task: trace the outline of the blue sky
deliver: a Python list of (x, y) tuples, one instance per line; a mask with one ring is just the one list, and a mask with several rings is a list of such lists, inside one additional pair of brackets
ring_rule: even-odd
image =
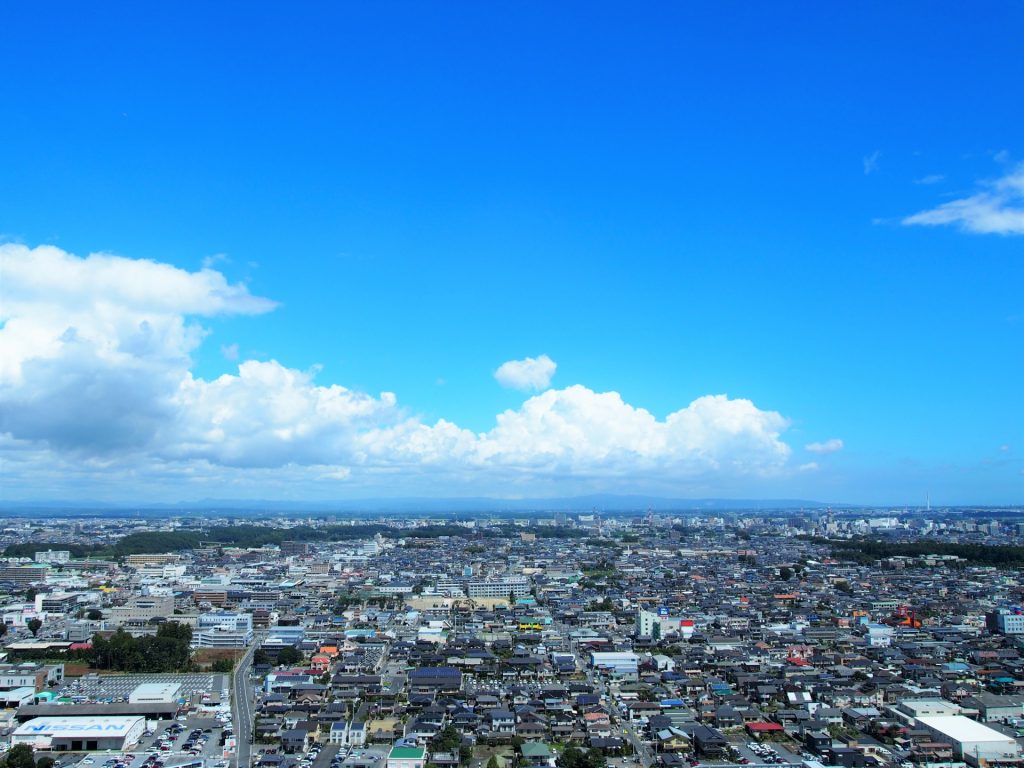
[[(228, 7), (61, 4), (5, 8), (0, 56), (0, 229), (10, 259), (1, 293), (7, 359), (17, 362), (0, 384), (6, 498), (168, 499), (251, 495), (288, 498), (479, 494), (522, 496), (601, 491), (690, 496), (793, 497), (889, 504), (1024, 502), (1024, 99), (1024, 5), (993, 3), (728, 4), (323, 4)], [(544, 355), (558, 367), (522, 389), (495, 380), (499, 365)], [(339, 415), (323, 404), (333, 384), (370, 400)], [(710, 408), (669, 427), (666, 419), (696, 401)], [(138, 328), (159, 329), (162, 341), (136, 345)], [(491, 431), (505, 411), (513, 414), (501, 435)], [(104, 415), (84, 429), (82, 412)]]

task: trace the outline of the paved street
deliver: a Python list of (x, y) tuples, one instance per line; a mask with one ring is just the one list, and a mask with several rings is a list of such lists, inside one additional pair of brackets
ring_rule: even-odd
[(253, 655), (265, 636), (261, 634), (256, 636), (246, 653), (236, 666), (232, 691), (232, 706), (234, 729), (236, 740), (235, 765), (239, 768), (249, 768), (251, 761), (252, 740), (254, 725), (254, 693), (250, 679), (250, 672)]

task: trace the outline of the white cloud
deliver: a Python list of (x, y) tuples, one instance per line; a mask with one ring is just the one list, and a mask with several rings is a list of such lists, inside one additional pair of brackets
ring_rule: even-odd
[(819, 465), (815, 462), (810, 462), (802, 464), (797, 469), (801, 472), (811, 472), (815, 471), (819, 469)]
[(834, 438), (821, 442), (813, 442), (805, 445), (805, 450), (813, 453), (822, 454), (827, 454), (837, 452), (843, 449), (844, 445), (843, 439)]
[(542, 390), (548, 387), (557, 367), (556, 363), (545, 353), (536, 358), (528, 357), (524, 359), (507, 361), (498, 368), (494, 375), (495, 379), (504, 387), (525, 391), (534, 390)]
[(914, 180), (914, 183), (920, 185), (932, 185), (943, 181), (945, 177), (941, 174), (929, 174)]
[(1024, 235), (1024, 162), (997, 180), (985, 183), (983, 190), (969, 196), (944, 203), (934, 208), (911, 215), (901, 220), (904, 225), (942, 226), (954, 225), (967, 232), (981, 234)]
[(878, 170), (881, 153), (881, 150), (875, 150), (870, 154), (863, 157), (862, 162), (864, 175), (869, 175)]
[[(298, 371), (275, 361), (242, 360), (236, 371), (209, 381), (194, 375), (191, 355), (208, 332), (192, 318), (266, 312), (275, 305), (208, 269), (193, 273), (167, 265), (100, 254), (81, 258), (55, 248), (2, 245), (0, 255), (4, 290), (0, 332), (0, 448), (8, 469), (8, 489), (19, 483), (56, 487), (65, 482), (76, 491), (106, 482), (138, 491), (173, 493), (185, 485), (213, 495), (294, 494), (318, 483), (347, 485), (392, 494), (427, 488), (447, 494), (469, 491), (489, 493), (510, 485), (533, 491), (543, 482), (575, 492), (637, 482), (644, 487), (721, 489), (743, 478), (765, 478), (787, 473), (791, 450), (781, 437), (789, 423), (779, 413), (758, 409), (751, 401), (719, 395), (701, 397), (662, 419), (610, 392), (597, 392), (580, 385), (547, 390), (496, 416), (494, 427), (478, 434), (442, 418), (431, 425), (400, 407), (393, 393), (371, 395), (316, 381), (317, 370)], [(556, 366), (547, 356), (505, 363), (498, 372), (511, 385), (545, 389)]]
[(222, 355), (226, 360), (234, 362), (238, 360), (240, 354), (239, 345), (236, 343), (228, 345), (221, 345), (220, 350)]

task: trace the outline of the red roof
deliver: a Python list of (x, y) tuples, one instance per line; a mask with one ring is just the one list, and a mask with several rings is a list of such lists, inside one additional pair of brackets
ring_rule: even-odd
[(745, 725), (749, 732), (771, 732), (784, 731), (783, 726), (777, 723), (767, 722), (752, 722)]

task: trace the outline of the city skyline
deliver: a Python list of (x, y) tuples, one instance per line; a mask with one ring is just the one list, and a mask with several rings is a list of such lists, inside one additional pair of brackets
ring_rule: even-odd
[(9, 113), (0, 130), (0, 453), (3, 501), (176, 502), (202, 499), (537, 498), (600, 494), (693, 498), (792, 499), (878, 505), (1024, 504), (1024, 147), (1021, 143), (1021, 6), (995, 2), (984, 14), (954, 4), (868, 5), (846, 8), (716, 6), (712, 8), (459, 8), (310, 6), (300, 10), (255, 10), (243, 19), (219, 8), (74, 7), (46, 20), (29, 7), (8, 9), (2, 97)]

